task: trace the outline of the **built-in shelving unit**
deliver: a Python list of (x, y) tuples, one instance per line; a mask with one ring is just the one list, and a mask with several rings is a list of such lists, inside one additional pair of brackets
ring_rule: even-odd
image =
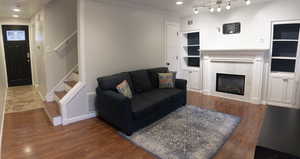
[(299, 58), (299, 39), (300, 21), (294, 21), (292, 22), (285, 22), (273, 23), (273, 37), (271, 41), (272, 46), (270, 62), (271, 63), (270, 67), (270, 71), (268, 83), (268, 99), (267, 104), (280, 106), (291, 107), (297, 107), (296, 102), (298, 82), (299, 82), (299, 70), (297, 70), (297, 66)]
[(182, 69), (182, 78), (186, 79), (187, 81), (187, 87), (189, 90), (196, 91), (200, 91), (202, 86), (201, 69), (202, 69), (201, 64), (201, 53), (200, 48), (201, 50), (200, 39), (200, 31), (192, 31), (188, 32), (183, 32), (181, 38), (181, 60), (180, 64)]
[(183, 38), (183, 45), (182, 45), (184, 52), (183, 50), (182, 61), (184, 62), (182, 62), (184, 69), (193, 68), (200, 68), (200, 61), (201, 57), (200, 50), (200, 32), (186, 32), (182, 34)]
[(271, 71), (272, 72), (295, 72), (298, 48), (299, 44), (298, 45), (299, 35), (299, 30), (300, 24), (275, 24), (273, 27), (273, 31), (272, 50)]

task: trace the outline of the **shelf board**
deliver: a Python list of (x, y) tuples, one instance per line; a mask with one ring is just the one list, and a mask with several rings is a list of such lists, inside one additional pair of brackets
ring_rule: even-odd
[(200, 58), (200, 56), (195, 56), (197, 55), (193, 56), (182, 56), (185, 58)]
[(294, 39), (273, 39), (273, 42), (298, 42), (298, 40)]
[(290, 60), (296, 60), (296, 57), (272, 57), (272, 59), (277, 59)]
[(185, 45), (182, 47), (200, 47), (200, 45)]

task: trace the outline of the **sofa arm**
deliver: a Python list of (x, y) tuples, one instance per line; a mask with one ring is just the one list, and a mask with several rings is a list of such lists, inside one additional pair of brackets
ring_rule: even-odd
[(181, 79), (176, 79), (175, 82), (175, 87), (179, 89), (186, 90), (187, 88), (187, 80)]
[(131, 127), (133, 124), (133, 119), (132, 114), (131, 103), (130, 99), (120, 94), (113, 91), (103, 91), (99, 88), (97, 88), (96, 106), (96, 110), (98, 114), (99, 115), (105, 120), (128, 135), (132, 134), (133, 128)]

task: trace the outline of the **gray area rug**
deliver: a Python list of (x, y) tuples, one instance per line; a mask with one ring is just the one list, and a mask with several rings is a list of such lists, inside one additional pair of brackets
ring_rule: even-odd
[(212, 111), (189, 105), (181, 108), (170, 114), (164, 118), (128, 137), (124, 136), (132, 142), (161, 159), (211, 159), (228, 139), (240, 121), (240, 118), (232, 115)]

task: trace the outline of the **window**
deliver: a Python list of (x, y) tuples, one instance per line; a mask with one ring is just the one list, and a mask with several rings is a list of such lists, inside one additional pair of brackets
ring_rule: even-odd
[(25, 31), (23, 30), (8, 30), (10, 31), (6, 31), (7, 39), (7, 41), (25, 41)]

